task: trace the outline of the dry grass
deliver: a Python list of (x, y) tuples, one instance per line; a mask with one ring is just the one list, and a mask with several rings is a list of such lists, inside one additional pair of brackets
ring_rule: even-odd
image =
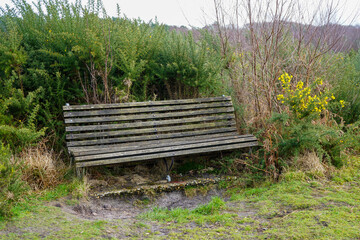
[(42, 141), (35, 146), (25, 149), (20, 153), (19, 157), (21, 162), (22, 162), (21, 167), (24, 182), (25, 180), (30, 185), (33, 190), (39, 190), (54, 187), (62, 181), (66, 168), (65, 164), (60, 160), (60, 154), (55, 152), (53, 150), (46, 146), (45, 141)]
[(330, 167), (323, 163), (318, 156), (316, 152), (312, 151), (309, 151), (299, 156), (295, 162), (296, 162), (296, 168), (300, 170), (305, 172), (310, 173), (314, 176), (321, 177), (325, 177), (329, 172), (331, 170)]

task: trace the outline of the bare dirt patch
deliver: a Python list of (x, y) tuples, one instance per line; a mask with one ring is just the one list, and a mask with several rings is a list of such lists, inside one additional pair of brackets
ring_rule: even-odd
[(63, 211), (81, 218), (99, 220), (124, 219), (129, 219), (134, 218), (138, 215), (155, 207), (171, 209), (178, 208), (185, 208), (192, 209), (202, 204), (206, 204), (215, 196), (222, 196), (224, 191), (223, 190), (219, 190), (214, 187), (208, 191), (205, 195), (199, 194), (188, 198), (183, 190), (170, 192), (164, 192), (156, 195), (156, 197), (144, 195), (122, 196), (113, 196), (101, 198), (91, 197), (87, 200), (80, 200), (75, 203), (71, 202), (66, 198), (50, 203), (50, 205), (60, 208)]

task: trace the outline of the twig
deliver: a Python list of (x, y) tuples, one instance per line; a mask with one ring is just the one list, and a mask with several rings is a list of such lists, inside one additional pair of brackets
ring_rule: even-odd
[(236, 159), (235, 161), (237, 162), (241, 162), (240, 163), (253, 168), (257, 170), (265, 172), (270, 174), (272, 173), (268, 171), (263, 169), (258, 168), (240, 159)]

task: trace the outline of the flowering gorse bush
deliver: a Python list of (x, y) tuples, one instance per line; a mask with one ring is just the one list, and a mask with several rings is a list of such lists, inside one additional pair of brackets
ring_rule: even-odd
[[(279, 79), (281, 81), (284, 94), (277, 95), (277, 99), (281, 101), (281, 103), (285, 104), (289, 106), (291, 111), (295, 114), (297, 118), (301, 119), (308, 116), (312, 114), (320, 115), (321, 112), (326, 109), (327, 106), (330, 101), (335, 99), (334, 95), (327, 90), (319, 90), (323, 84), (322, 79), (318, 78), (311, 84), (307, 86), (304, 86), (304, 82), (300, 81), (297, 83), (295, 89), (293, 88), (291, 82), (293, 77), (286, 72), (280, 76)], [(341, 99), (340, 102), (341, 106), (344, 107), (345, 102)]]

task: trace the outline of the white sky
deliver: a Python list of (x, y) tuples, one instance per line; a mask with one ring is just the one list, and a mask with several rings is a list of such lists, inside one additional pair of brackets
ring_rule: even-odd
[[(131, 19), (135, 18), (139, 18), (145, 21), (157, 18), (160, 23), (164, 23), (169, 25), (186, 26), (190, 26), (201, 27), (207, 24), (214, 22), (214, 4), (213, 0), (103, 0), (104, 5), (108, 15), (112, 16), (116, 16), (116, 4), (119, 4), (122, 14), (124, 14)], [(351, 23), (346, 19), (353, 19), (351, 22), (353, 25), (360, 24), (360, 0), (339, 0), (341, 5), (341, 9), (338, 15), (343, 20), (342, 24), (347, 24)], [(0, 0), (0, 7), (2, 7), (6, 4), (12, 5), (10, 0)], [(228, 4), (234, 1), (231, 0), (222, 0), (223, 3)], [(315, 0), (302, 0), (302, 2), (307, 2), (311, 4)], [(324, 3), (332, 1), (330, 0), (323, 0)], [(86, 4), (87, 0), (84, 0), (82, 2)], [(25, 0), (28, 2), (32, 2), (32, 0)], [(354, 19), (354, 18), (357, 13), (359, 15)], [(252, 0), (257, 2), (262, 0)], [(70, 2), (74, 2), (74, 0), (69, 0)]]

